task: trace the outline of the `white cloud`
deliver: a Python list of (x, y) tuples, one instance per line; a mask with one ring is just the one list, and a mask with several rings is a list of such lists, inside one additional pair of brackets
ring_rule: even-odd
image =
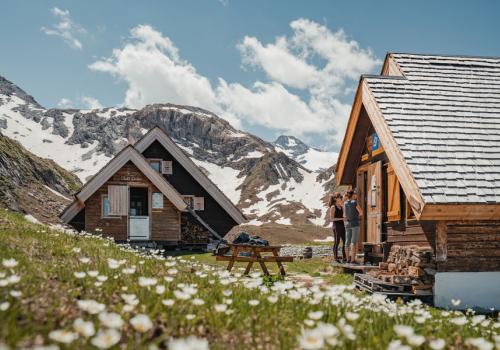
[(89, 96), (85, 96), (81, 98), (82, 103), (89, 109), (99, 109), (103, 108), (102, 104), (95, 98)]
[(59, 102), (57, 104), (58, 107), (64, 109), (71, 109), (81, 107), (85, 109), (98, 109), (103, 108), (102, 104), (96, 98), (88, 96), (84, 96), (77, 99), (76, 102), (68, 98), (61, 98)]
[(78, 38), (78, 36), (86, 33), (86, 30), (81, 26), (73, 21), (71, 18), (69, 10), (64, 10), (54, 7), (51, 11), (53, 15), (59, 21), (50, 28), (44, 27), (40, 28), (42, 32), (48, 35), (58, 36), (62, 38), (71, 48), (80, 50), (84, 47), (81, 42)]
[(66, 109), (73, 108), (73, 104), (71, 100), (67, 98), (61, 98), (57, 105), (59, 108)]
[(131, 37), (122, 48), (114, 49), (111, 57), (96, 61), (89, 66), (91, 70), (109, 73), (128, 84), (124, 104), (130, 107), (139, 108), (147, 104), (168, 102), (198, 106), (212, 111), (227, 119), (236, 127), (247, 125), (261, 126), (308, 139), (318, 136), (339, 143), (342, 139), (351, 105), (341, 102), (341, 98), (354, 87), (359, 74), (372, 72), (380, 62), (370, 50), (361, 48), (357, 42), (348, 38), (342, 30), (331, 32), (327, 27), (305, 19), (299, 19), (290, 23), (293, 34), (289, 37), (278, 37), (274, 43), (263, 44), (255, 37), (245, 37), (238, 46), (244, 65), (263, 70), (270, 81), (257, 81), (248, 87), (238, 83), (229, 83), (220, 77), (213, 87), (208, 78), (198, 73), (193, 65), (181, 58), (178, 50), (169, 38), (147, 25), (141, 25), (131, 29)]

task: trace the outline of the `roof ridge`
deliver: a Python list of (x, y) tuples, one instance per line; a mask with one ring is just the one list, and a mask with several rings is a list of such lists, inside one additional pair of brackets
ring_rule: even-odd
[(423, 56), (444, 57), (462, 58), (475, 59), (473, 58), (482, 59), (496, 59), (500, 60), (500, 56), (490, 56), (484, 55), (486, 56), (478, 55), (471, 55), (449, 54), (442, 54), (424, 53), (402, 52), (392, 52), (390, 51), (386, 53), (389, 55), (404, 55)]

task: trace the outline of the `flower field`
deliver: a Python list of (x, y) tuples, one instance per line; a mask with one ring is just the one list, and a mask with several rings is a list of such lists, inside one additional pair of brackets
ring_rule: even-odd
[(500, 349), (500, 321), (497, 314), (488, 316), (434, 309), (417, 302), (406, 303), (390, 301), (379, 295), (367, 295), (358, 292), (350, 285), (317, 282), (305, 285), (290, 280), (264, 279), (256, 273), (249, 277), (243, 277), (238, 269), (231, 275), (218, 265), (206, 263), (194, 256), (166, 257), (142, 254), (99, 237), (55, 230), (26, 222), (21, 216), (1, 210), (0, 216), (0, 349), (22, 348), (37, 349), (238, 349), (434, 349)]

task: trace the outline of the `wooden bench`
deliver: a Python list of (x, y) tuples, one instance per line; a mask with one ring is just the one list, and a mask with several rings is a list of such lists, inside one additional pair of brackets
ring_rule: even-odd
[[(282, 262), (293, 262), (293, 257), (289, 256), (279, 256), (279, 252), (282, 246), (258, 246), (242, 244), (230, 244), (230, 255), (216, 255), (216, 261), (229, 261), (227, 270), (231, 271), (235, 262), (246, 262), (248, 263), (246, 268), (244, 274), (249, 274), (250, 270), (254, 263), (259, 263), (262, 270), (265, 275), (269, 275), (269, 272), (266, 266), (266, 262), (275, 262), (278, 266), (281, 275), (285, 277), (286, 273)], [(270, 253), (273, 255), (263, 257), (261, 253)], [(249, 255), (239, 255), (242, 253), (246, 253)]]

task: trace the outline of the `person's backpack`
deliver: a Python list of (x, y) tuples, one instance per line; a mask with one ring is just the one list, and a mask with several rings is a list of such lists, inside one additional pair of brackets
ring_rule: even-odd
[(248, 243), (250, 239), (250, 235), (248, 233), (244, 232), (240, 232), (237, 236), (232, 242), (234, 244), (244, 244)]

